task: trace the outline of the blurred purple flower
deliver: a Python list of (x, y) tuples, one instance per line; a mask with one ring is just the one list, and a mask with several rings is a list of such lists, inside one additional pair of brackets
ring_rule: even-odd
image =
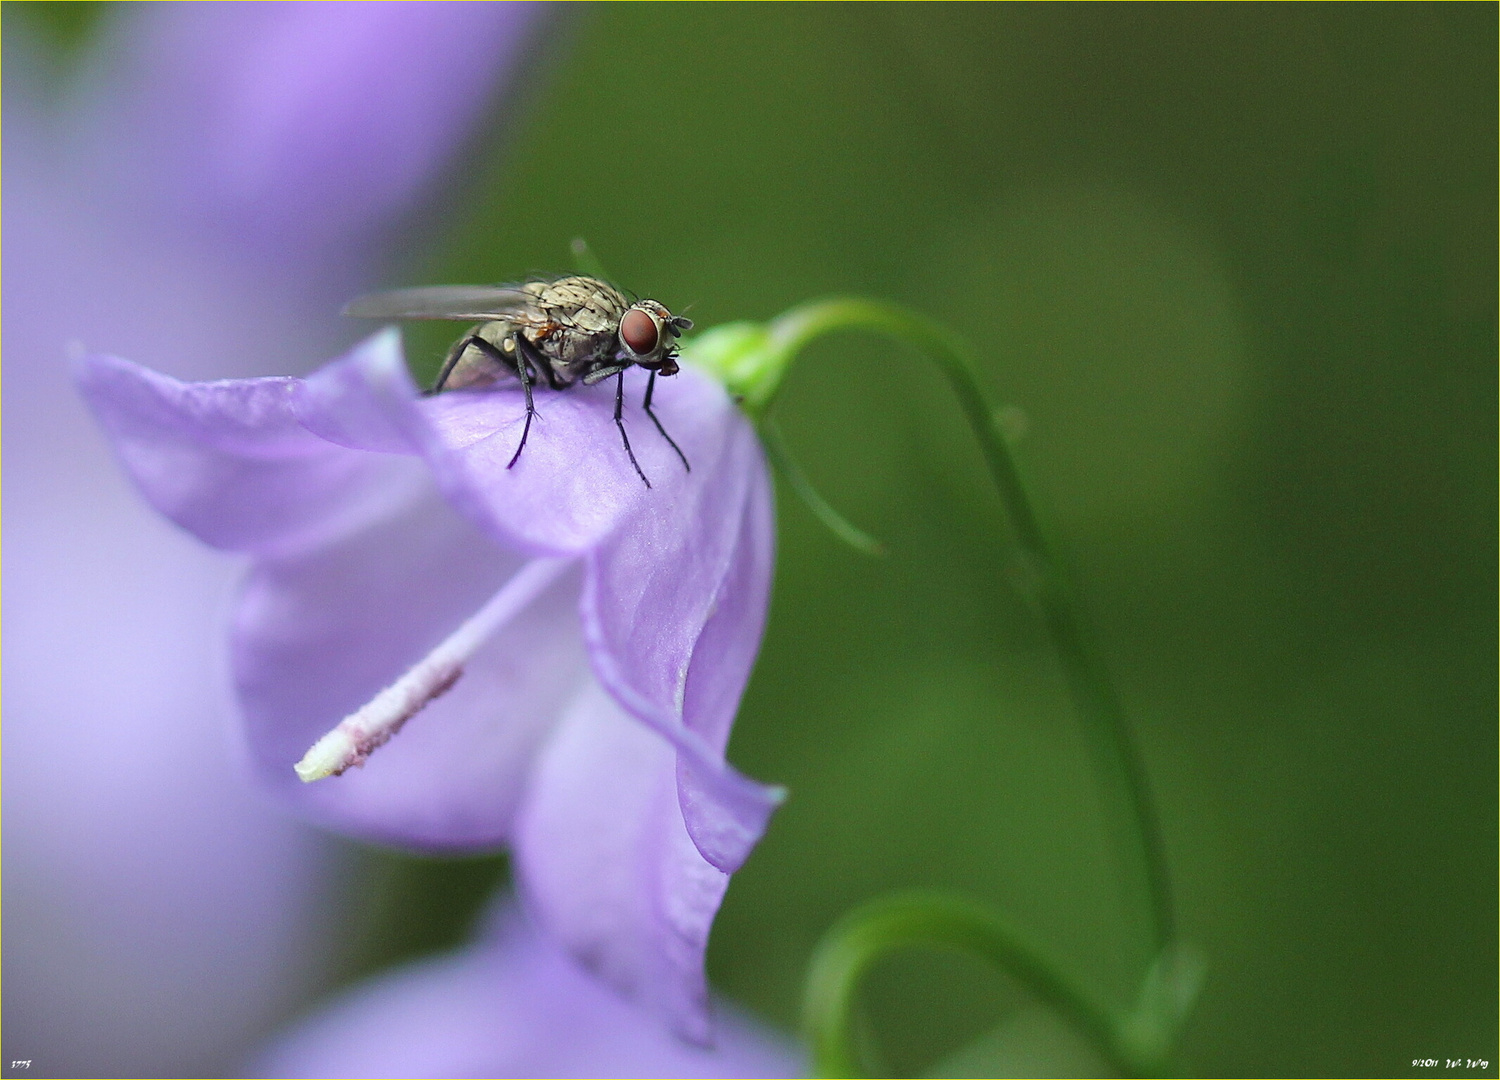
[(468, 949), (392, 971), (358, 987), (287, 1034), (253, 1066), (250, 1075), (282, 1077), (784, 1077), (805, 1075), (805, 1064), (797, 1047), (730, 1010), (721, 1010), (713, 1049), (696, 1048), (676, 1039), (586, 974), (508, 902), (499, 908), (479, 941)]
[[(769, 482), (756, 434), (718, 383), (689, 369), (660, 387), (658, 413), (693, 465), (687, 473), (665, 439), (637, 437), (637, 458), (655, 486), (645, 487), (623, 453), (608, 385), (545, 394), (524, 456), (507, 468), (525, 422), (519, 387), (420, 396), (410, 380), (394, 330), (385, 332), (311, 376), (184, 384), (108, 356), (83, 363), (79, 382), (133, 478), (156, 508), (209, 544), (255, 557), (233, 621), (234, 672), (259, 770), (327, 823), (369, 838), (445, 850), (515, 845), (522, 890), (545, 927), (606, 979), (663, 1015), (681, 1036), (708, 1039), (703, 949), (728, 879), (758, 840), (780, 793), (747, 780), (724, 762), (723, 750), (761, 638), (772, 570), (773, 523)], [(354, 765), (366, 766), (335, 781), (301, 784)], [(420, 709), (410, 727), (371, 758), (370, 754)]]
[(499, 81), (520, 62), (541, 7), (524, 3), (277, 3), (188, 4), (148, 10), (120, 24), (117, 46), (85, 88), (91, 101), (79, 116), (88, 156), (70, 155), (69, 167), (87, 172), (106, 162), (113, 210), (190, 233), (199, 244), (232, 244), (231, 262), (276, 272), (295, 262), (304, 280), (315, 272), (341, 278), (321, 285), (343, 302), (349, 281), (370, 276), (358, 256), (373, 253), (443, 174), (479, 122)]
[(6, 1049), (55, 1075), (210, 1075), (312, 979), (327, 951), (311, 946), (330, 850), (245, 783), (230, 736), (234, 708), (216, 632), (237, 568), (196, 546), (138, 504), (76, 396), (64, 357), (70, 339), (123, 351), (148, 349), (176, 373), (207, 378), (251, 369), (266, 354), (299, 368), (343, 339), (336, 305), (367, 284), (399, 215), (431, 190), (519, 53), (535, 11), (508, 5), (179, 5), (110, 7), (93, 45), (71, 59), (79, 81), (49, 86), (46, 63), (19, 14), (4, 34), (5, 246), (4, 544)]

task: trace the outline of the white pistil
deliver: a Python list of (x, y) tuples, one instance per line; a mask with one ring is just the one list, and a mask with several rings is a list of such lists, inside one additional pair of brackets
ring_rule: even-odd
[(303, 782), (315, 781), (363, 764), (370, 754), (394, 735), (406, 721), (454, 685), (463, 672), (464, 666), (480, 647), (551, 584), (573, 561), (565, 558), (537, 558), (526, 564), (470, 618), (397, 680), (319, 739), (294, 767)]

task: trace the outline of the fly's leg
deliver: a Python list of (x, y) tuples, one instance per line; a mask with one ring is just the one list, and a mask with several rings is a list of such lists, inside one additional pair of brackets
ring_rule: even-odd
[(622, 437), (626, 451), (631, 463), (647, 488), (651, 489), (651, 484), (639, 465), (630, 446), (622, 416), (623, 410), (623, 386), (624, 370), (620, 370), (617, 379), (617, 389), (614, 419)]
[(429, 395), (440, 392), (467, 349), (472, 346), (494, 359), (504, 367), (515, 372), (521, 381), (526, 401), (526, 418), (520, 443), (506, 468), (514, 466), (524, 448), (533, 417), (536, 413), (533, 401), (531, 385), (532, 380), (531, 363), (521, 335), (517, 333), (510, 339), (516, 343), (517, 355), (511, 356), (488, 340), (477, 334), (472, 334), (460, 341), (450, 353)]
[(427, 397), (441, 393), (447, 380), (470, 343), (476, 338), (472, 335), (462, 340), (451, 349), (436, 379), (430, 388), (425, 392)]
[(539, 371), (541, 360), (532, 354), (531, 345), (518, 330), (511, 339), (516, 347), (515, 367), (523, 388), (526, 404), (526, 418), (521, 439), (513, 456), (508, 464), (507, 469), (512, 468), (517, 462), (526, 443), (533, 417), (536, 413), (533, 401), (531, 382), (532, 378), (531, 368), (533, 363), (537, 363)]
[(619, 374), (627, 370), (630, 365), (617, 363), (590, 371), (582, 380), (583, 384), (587, 386), (592, 386), (605, 379)]
[(510, 360), (502, 355), (485, 339), (471, 333), (457, 342), (450, 350), (441, 369), (431, 388), (426, 391), (426, 396), (433, 396), (443, 391), (450, 377), (468, 349), (472, 345), (501, 361), (504, 366), (511, 367)]
[[(451, 348), (438, 376), (430, 389), (425, 392), (427, 396), (433, 396), (443, 391), (468, 349), (472, 346), (498, 363), (506, 370), (516, 372), (517, 361), (476, 332), (461, 339)], [(458, 388), (463, 388), (472, 384), (466, 383)]]
[(653, 422), (662, 436), (677, 454), (681, 460), (686, 471), (691, 472), (690, 465), (683, 452), (665, 430), (662, 424), (652, 410), (651, 404), (657, 372), (651, 371), (643, 402), (643, 409)]

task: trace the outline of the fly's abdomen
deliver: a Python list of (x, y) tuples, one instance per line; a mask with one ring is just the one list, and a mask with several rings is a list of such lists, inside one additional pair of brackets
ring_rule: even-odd
[[(514, 375), (514, 325), (506, 321), (496, 320), (475, 326), (454, 344), (446, 359), (436, 389), (453, 390), (486, 386), (506, 375)], [(480, 339), (492, 348), (485, 348), (475, 340)], [(511, 358), (509, 364), (501, 360), (500, 355)]]

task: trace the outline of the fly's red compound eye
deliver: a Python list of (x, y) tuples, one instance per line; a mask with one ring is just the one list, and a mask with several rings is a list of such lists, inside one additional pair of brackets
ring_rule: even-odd
[(638, 355), (649, 354), (656, 348), (659, 340), (659, 332), (655, 321), (645, 312), (637, 308), (627, 312), (620, 324), (620, 336), (628, 347)]

